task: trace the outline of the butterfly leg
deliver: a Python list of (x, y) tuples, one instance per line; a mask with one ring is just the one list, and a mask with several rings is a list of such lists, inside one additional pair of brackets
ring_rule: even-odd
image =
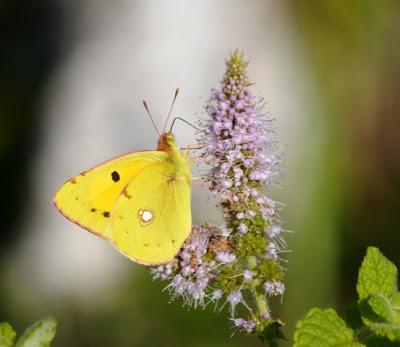
[(189, 167), (193, 167), (196, 161), (189, 157), (189, 152), (190, 150), (194, 150), (199, 149), (204, 147), (206, 145), (188, 145), (188, 146), (184, 148), (181, 148), (179, 149), (184, 150), (183, 157), (187, 163), (188, 163)]
[(195, 162), (203, 162), (209, 165), (211, 165), (219, 163), (219, 161), (217, 160), (213, 160), (207, 159), (201, 156), (192, 156), (194, 157), (190, 157), (190, 161), (191, 160)]
[(181, 150), (195, 150), (204, 148), (207, 145), (205, 144), (197, 144), (193, 145), (187, 145), (187, 146), (183, 148), (178, 148)]
[(211, 186), (211, 183), (209, 182), (204, 182), (200, 176), (195, 176), (191, 178), (191, 184), (192, 186), (209, 187)]
[(191, 184), (191, 186), (204, 187), (205, 187), (209, 188), (211, 185), (211, 183), (210, 182), (206, 182), (202, 181), (194, 182), (192, 179)]

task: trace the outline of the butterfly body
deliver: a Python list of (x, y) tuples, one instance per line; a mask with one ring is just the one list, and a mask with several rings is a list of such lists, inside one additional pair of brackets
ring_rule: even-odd
[(160, 137), (156, 151), (145, 151), (129, 153), (115, 158), (80, 174), (67, 181), (56, 194), (54, 198), (55, 205), (65, 217), (91, 232), (112, 242), (119, 251), (134, 261), (149, 265), (165, 263), (172, 260), (191, 231), (190, 188), (191, 175), (187, 152), (183, 156), (176, 146), (173, 134), (165, 133)]

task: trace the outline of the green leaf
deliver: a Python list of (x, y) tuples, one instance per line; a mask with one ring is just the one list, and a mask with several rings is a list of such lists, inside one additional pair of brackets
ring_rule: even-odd
[(364, 324), (374, 333), (379, 337), (385, 337), (392, 341), (400, 341), (400, 296), (397, 290), (397, 270), (394, 264), (384, 257), (377, 248), (368, 248), (367, 254), (360, 268), (357, 289), (360, 299), (358, 305)]
[(23, 335), (18, 341), (15, 347), (49, 347), (51, 342), (55, 336), (57, 323), (53, 317), (48, 317), (38, 322), (37, 322), (26, 330)]
[(392, 300), (385, 296), (380, 294), (369, 297), (371, 298), (360, 301), (358, 305), (361, 313), (364, 324), (374, 333), (378, 336), (387, 338), (391, 341), (400, 341), (400, 311), (396, 307)]
[(392, 300), (393, 308), (400, 311), (400, 293), (395, 293), (392, 298)]
[(344, 321), (340, 319), (333, 309), (323, 309), (313, 308), (307, 313), (305, 317), (297, 322), (294, 337), (294, 347), (361, 347), (365, 345), (354, 341), (353, 331), (347, 327)]
[(381, 294), (377, 294), (377, 295), (372, 296), (368, 299), (368, 303), (371, 308), (376, 314), (387, 322), (390, 323), (396, 323), (398, 314), (392, 304), (391, 300), (387, 297)]
[(0, 322), (0, 347), (11, 347), (14, 345), (14, 341), (16, 337), (16, 333), (11, 326), (11, 325), (6, 322)]
[(397, 291), (397, 269), (394, 264), (384, 257), (378, 249), (373, 247), (369, 247), (360, 269), (359, 272), (357, 287), (357, 291), (361, 300), (365, 299), (371, 295), (382, 294), (389, 297)]

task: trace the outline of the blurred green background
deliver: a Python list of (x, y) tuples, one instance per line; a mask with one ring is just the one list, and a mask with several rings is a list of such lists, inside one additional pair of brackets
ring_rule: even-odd
[[(296, 232), (287, 236), (292, 252), (284, 255), (288, 262), (287, 290), (282, 303), (276, 305), (273, 312), (287, 322), (286, 332), (290, 338), (295, 321), (313, 306), (334, 306), (339, 312), (355, 299), (356, 274), (367, 245), (378, 246), (395, 264), (400, 265), (400, 135), (400, 2), (395, 0), (247, 1), (233, 0), (209, 1), (97, 1), (5, 0), (0, 3), (0, 151), (1, 169), (0, 320), (8, 320), (19, 332), (34, 321), (52, 313), (59, 323), (54, 346), (260, 346), (256, 339), (234, 335), (226, 313), (216, 314), (211, 306), (205, 310), (189, 311), (178, 302), (170, 303), (162, 283), (152, 281), (147, 269), (129, 262), (103, 241), (80, 230), (63, 219), (51, 205), (51, 197), (59, 185), (69, 177), (101, 161), (126, 151), (154, 147), (156, 136), (141, 106), (141, 99), (146, 97), (159, 125), (163, 121), (175, 87), (183, 89), (174, 112), (192, 121), (200, 114), (212, 87), (218, 87), (224, 71), (224, 58), (235, 48), (241, 49), (250, 60), (249, 71), (255, 91), (266, 98), (269, 110), (276, 119), (276, 128), (285, 156), (283, 188), (270, 194), (288, 206), (282, 217), (286, 228)], [(193, 214), (195, 222), (214, 221), (220, 218), (214, 202), (207, 202), (207, 192), (196, 188), (193, 195)], [(176, 131), (180, 144), (194, 143), (194, 134), (181, 124)]]

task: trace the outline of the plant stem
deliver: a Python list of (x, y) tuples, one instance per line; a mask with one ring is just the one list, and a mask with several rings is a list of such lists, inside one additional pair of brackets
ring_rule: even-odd
[[(250, 283), (251, 290), (253, 294), (257, 308), (259, 315), (269, 311), (268, 303), (264, 294), (258, 292), (257, 287), (259, 286), (259, 282), (257, 281), (252, 280)], [(249, 269), (250, 270), (255, 270), (257, 266), (257, 260), (255, 256), (249, 256), (246, 258)]]

